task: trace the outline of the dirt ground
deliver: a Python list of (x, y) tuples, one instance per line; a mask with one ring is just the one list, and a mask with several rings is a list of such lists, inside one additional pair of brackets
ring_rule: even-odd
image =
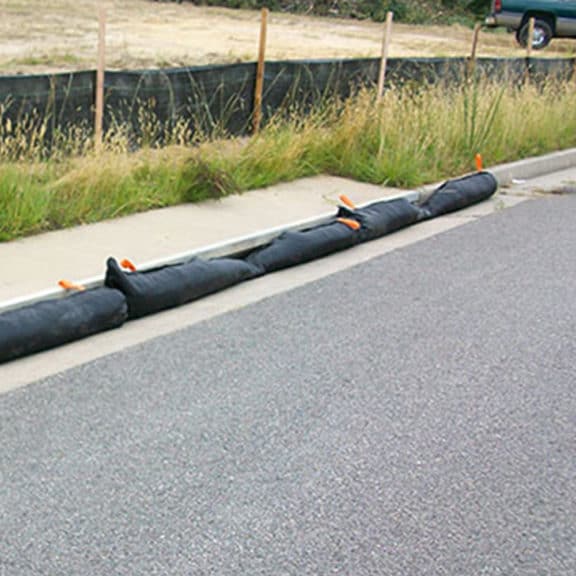
[[(99, 5), (105, 7), (107, 14), (107, 69), (159, 68), (255, 60), (257, 56), (260, 15), (258, 11), (251, 11), (198, 7), (191, 3), (159, 2), (152, 0), (0, 0), (0, 74), (25, 74), (90, 69), (95, 68)], [(383, 25), (370, 22), (272, 13), (269, 18), (266, 58), (270, 60), (369, 57), (380, 56)], [(464, 27), (413, 26), (395, 23), (390, 48), (390, 57), (438, 56), (466, 56), (470, 52), (472, 31)], [(523, 56), (524, 52), (516, 47), (513, 36), (500, 31), (481, 31), (478, 56)], [(540, 57), (571, 56), (576, 48), (576, 42), (556, 40), (546, 51), (536, 54)]]

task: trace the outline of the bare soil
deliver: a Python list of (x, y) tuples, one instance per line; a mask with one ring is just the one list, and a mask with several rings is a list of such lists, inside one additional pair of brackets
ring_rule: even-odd
[[(107, 14), (107, 69), (159, 68), (246, 61), (254, 61), (257, 57), (260, 14), (256, 11), (198, 7), (191, 3), (159, 2), (150, 0), (0, 0), (0, 74), (27, 74), (92, 69), (96, 66), (98, 19), (98, 6), (105, 7)], [(270, 60), (368, 57), (379, 57), (384, 25), (372, 22), (272, 13), (269, 18), (266, 59)], [(472, 31), (462, 26), (412, 26), (395, 23), (390, 48), (390, 57), (468, 56), (471, 48)], [(481, 31), (478, 55), (508, 57), (526, 55), (516, 46), (513, 35), (500, 31)], [(535, 55), (542, 57), (571, 56), (576, 48), (576, 42), (555, 40), (548, 49)]]

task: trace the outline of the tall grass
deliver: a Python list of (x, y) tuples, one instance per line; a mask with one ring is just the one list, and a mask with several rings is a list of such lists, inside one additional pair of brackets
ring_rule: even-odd
[[(144, 147), (135, 153), (129, 127), (118, 125), (108, 133), (103, 153), (96, 155), (90, 148), (90, 133), (80, 128), (51, 140), (51, 157), (46, 156), (41, 124), (31, 122), (17, 128), (4, 125), (0, 138), (0, 240), (8, 240), (30, 234), (115, 217), (147, 209), (219, 197), (309, 175), (326, 173), (378, 184), (413, 187), (473, 170), (475, 153), (482, 153), (487, 166), (576, 145), (576, 88), (569, 84), (511, 86), (487, 82), (473, 82), (457, 86), (406, 87), (388, 90), (378, 106), (373, 91), (366, 90), (345, 101), (326, 101), (305, 115), (295, 109), (273, 118), (257, 136), (247, 139), (217, 139), (206, 134), (200, 139), (177, 124), (177, 135), (163, 134), (163, 141), (176, 143), (156, 149), (153, 138), (139, 142)], [(152, 134), (160, 131), (152, 118), (147, 118)]]

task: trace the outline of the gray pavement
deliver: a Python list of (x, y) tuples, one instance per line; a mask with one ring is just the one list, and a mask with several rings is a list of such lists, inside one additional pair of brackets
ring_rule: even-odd
[(149, 341), (0, 396), (0, 575), (285, 574), (414, 575), (571, 575), (576, 573), (576, 396), (574, 381), (576, 307), (574, 301), (576, 236), (573, 226), (576, 196), (563, 196), (528, 201), (251, 305)]

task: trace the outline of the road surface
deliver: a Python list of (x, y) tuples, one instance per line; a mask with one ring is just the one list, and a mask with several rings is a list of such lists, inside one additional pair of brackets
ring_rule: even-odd
[(568, 195), (528, 201), (286, 292), (102, 358), (0, 396), (0, 575), (346, 575), (572, 575), (576, 573), (576, 414), (575, 362), (576, 196)]

